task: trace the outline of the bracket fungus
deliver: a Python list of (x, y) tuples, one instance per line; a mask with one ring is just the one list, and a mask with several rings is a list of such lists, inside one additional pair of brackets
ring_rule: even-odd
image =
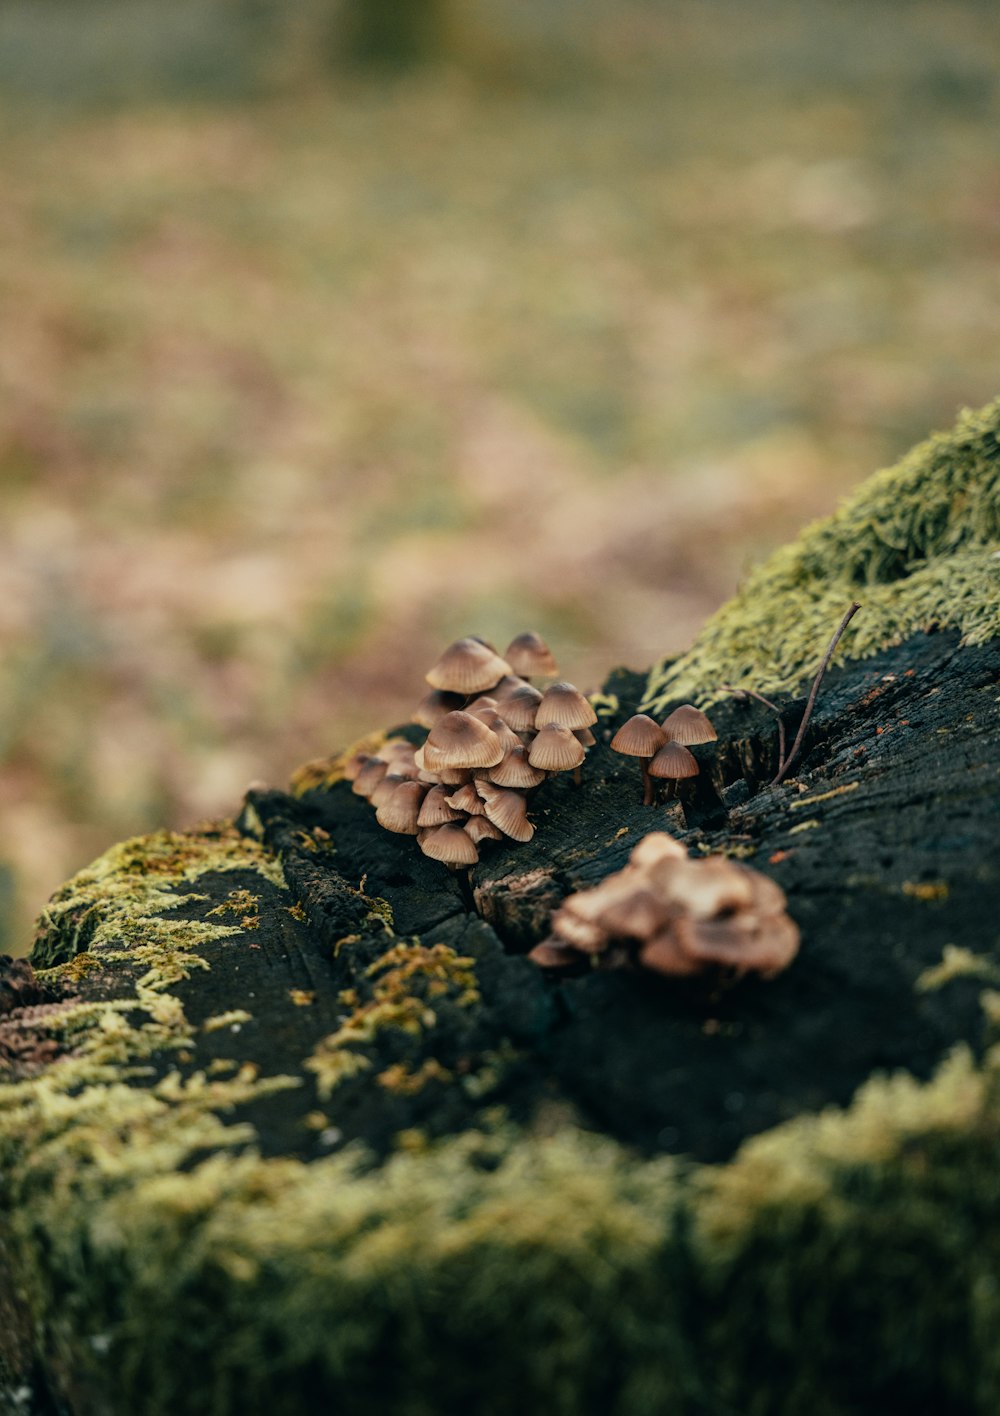
[(518, 635), (504, 659), (486, 641), (469, 635), (447, 647), (426, 677), (431, 688), (414, 709), (413, 722), (428, 730), (425, 742), (417, 748), (403, 737), (390, 737), (374, 752), (356, 752), (344, 769), (354, 793), (371, 801), (380, 824), (397, 833), (414, 835), (424, 854), (457, 870), (476, 863), (481, 842), (508, 839), (525, 842), (535, 833), (528, 815), (530, 793), (555, 772), (573, 770), (577, 779), (588, 748), (596, 742), (589, 726), (598, 719), (588, 700), (571, 683), (557, 682), (543, 695), (514, 670), (552, 677), (557, 671), (555, 660), (538, 634)]
[(534, 947), (528, 956), (542, 968), (563, 968), (574, 965), (633, 967), (677, 978), (706, 974), (736, 980), (751, 972), (769, 980), (789, 965), (799, 948), (799, 930), (787, 912), (784, 892), (767, 876), (721, 856), (690, 860), (681, 844), (664, 833), (651, 833), (632, 851), (628, 864), (593, 888), (570, 895), (553, 914), (550, 937)]

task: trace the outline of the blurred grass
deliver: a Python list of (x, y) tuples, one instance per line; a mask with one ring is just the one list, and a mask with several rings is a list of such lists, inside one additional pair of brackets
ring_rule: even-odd
[(6, 335), (0, 346), (0, 949), (26, 947), (30, 918), (68, 872), (122, 834), (229, 809), (250, 777), (284, 780), (293, 765), (405, 712), (441, 641), (468, 630), (501, 640), (529, 625), (552, 637), (568, 674), (589, 687), (616, 661), (640, 666), (685, 643), (751, 562), (927, 431), (996, 393), (1000, 290), (999, 32), (991, 6), (878, 0), (646, 3), (473, 0), (445, 11), (437, 64), (368, 78), (345, 63), (341, 10), (313, 3), (8, 0), (0, 6), (0, 290)]

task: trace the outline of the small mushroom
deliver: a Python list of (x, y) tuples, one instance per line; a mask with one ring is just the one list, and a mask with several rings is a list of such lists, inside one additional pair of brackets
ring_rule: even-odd
[(406, 774), (390, 769), (382, 777), (368, 797), (369, 802), (376, 810), (388, 799), (398, 786), (411, 779)]
[(550, 721), (542, 727), (530, 747), (528, 760), (532, 766), (548, 772), (555, 772), (576, 769), (585, 759), (585, 750), (576, 740), (569, 728)]
[(686, 703), (674, 710), (663, 722), (662, 727), (668, 738), (687, 747), (717, 740), (717, 733), (705, 714), (692, 705)]
[(444, 787), (436, 784), (426, 795), (420, 808), (417, 823), (421, 828), (437, 826), (455, 819), (456, 812)]
[(650, 806), (653, 802), (653, 786), (649, 773), (649, 766), (652, 759), (660, 749), (666, 746), (668, 740), (665, 732), (649, 715), (637, 714), (627, 720), (618, 730), (610, 742), (611, 749), (621, 754), (638, 757), (641, 762), (643, 786), (643, 805)]
[(480, 815), (485, 813), (485, 808), (474, 784), (470, 781), (453, 792), (449, 800), (453, 810), (466, 812), (470, 815)]
[(477, 785), (478, 792), (483, 802), (487, 818), (506, 835), (520, 842), (529, 841), (534, 833), (534, 827), (527, 817), (527, 803), (525, 797), (515, 790), (497, 787), (487, 781), (480, 781)]
[(542, 700), (542, 694), (530, 684), (523, 683), (498, 702), (497, 713), (515, 732), (534, 730), (537, 710)]
[(417, 724), (428, 729), (432, 728), (439, 719), (452, 711), (461, 710), (465, 703), (465, 695), (447, 692), (434, 689), (427, 693), (419, 702), (413, 712), (412, 721)]
[(488, 770), (490, 779), (497, 786), (519, 789), (531, 789), (545, 780), (546, 775), (544, 771), (532, 766), (528, 759), (528, 749), (519, 743), (508, 751), (500, 763)]
[(662, 778), (671, 781), (671, 794), (675, 791), (677, 782), (698, 775), (699, 769), (697, 761), (687, 748), (674, 741), (668, 741), (654, 756), (647, 767), (650, 777)]
[(583, 694), (568, 682), (559, 682), (550, 686), (543, 695), (536, 714), (536, 723), (556, 723), (568, 729), (576, 729), (588, 727), (597, 722), (596, 712)]
[(388, 830), (402, 834), (416, 835), (418, 831), (418, 816), (426, 788), (421, 783), (414, 781), (404, 781), (378, 809), (376, 813), (376, 818), (379, 824)]
[(477, 864), (479, 857), (477, 848), (474, 841), (464, 828), (464, 822), (454, 821), (437, 827), (429, 831), (419, 842), (420, 848), (425, 855), (456, 869)]
[(427, 682), (434, 688), (446, 692), (459, 693), (467, 697), (477, 695), (490, 689), (511, 672), (509, 664), (489, 646), (473, 637), (456, 640), (442, 654), (437, 662), (426, 675)]
[(368, 799), (379, 783), (389, 770), (389, 764), (378, 757), (369, 757), (357, 774), (352, 784), (352, 792), (357, 795)]
[(587, 961), (585, 956), (575, 949), (554, 939), (546, 939), (537, 944), (527, 955), (537, 966), (547, 969), (563, 969), (573, 966), (579, 966)]
[(464, 825), (465, 831), (477, 845), (484, 840), (503, 840), (504, 836), (501, 830), (484, 815), (471, 815)]
[(515, 637), (503, 655), (515, 673), (526, 678), (556, 676), (558, 672), (558, 665), (547, 644), (536, 632), (525, 632)]
[(494, 733), (476, 717), (462, 711), (455, 711), (446, 715), (431, 729), (423, 749), (424, 766), (439, 773), (442, 769), (489, 767), (496, 765), (504, 755), (504, 749)]

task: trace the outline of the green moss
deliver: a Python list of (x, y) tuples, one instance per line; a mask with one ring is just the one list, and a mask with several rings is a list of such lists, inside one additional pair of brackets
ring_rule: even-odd
[[(320, 1097), (325, 1100), (340, 1083), (373, 1065), (371, 1060), (355, 1049), (374, 1042), (382, 1030), (393, 1029), (417, 1037), (436, 1026), (438, 1017), (432, 1005), (447, 1000), (467, 1008), (480, 1001), (472, 959), (457, 954), (450, 946), (398, 942), (366, 969), (365, 978), (374, 979), (369, 996), (362, 999), (354, 988), (340, 994), (341, 1002), (352, 1010), (338, 1029), (321, 1040), (303, 1066), (316, 1075)], [(404, 1067), (394, 1078), (410, 1075)], [(406, 1090), (403, 1082), (398, 1089)]]
[(148, 1092), (114, 1088), (118, 1125), (107, 1127), (107, 1096), (78, 1095), (44, 1117), (25, 1109), (34, 1086), (0, 1099), (6, 1251), (49, 1346), (48, 1361), (72, 1383), (104, 1362), (102, 1389), (111, 1412), (301, 1412), (318, 1391), (346, 1415), (420, 1416), (473, 1408), (487, 1416), (519, 1410), (628, 1416), (721, 1412), (840, 1415), (889, 1409), (989, 1413), (1000, 1403), (995, 1176), (1000, 1157), (995, 1055), (980, 1070), (959, 1053), (929, 1085), (904, 1077), (873, 1081), (849, 1109), (801, 1119), (748, 1143), (731, 1164), (715, 1168), (642, 1161), (610, 1141), (564, 1127), (553, 1137), (529, 1136), (509, 1126), (401, 1152), (374, 1173), (354, 1154), (305, 1163), (233, 1151), (248, 1136), (217, 1118), (253, 1081), (183, 1083), (175, 1076)]
[(917, 631), (934, 626), (956, 626), (968, 643), (985, 642), (1000, 630), (1000, 406), (1000, 399), (977, 412), (964, 411), (953, 430), (918, 445), (895, 467), (872, 476), (833, 516), (811, 526), (752, 573), (739, 593), (708, 622), (689, 652), (676, 661), (662, 663), (651, 670), (641, 710), (658, 713), (677, 699), (711, 700), (722, 683), (743, 683), (762, 692), (792, 691), (813, 673), (848, 604), (856, 598), (864, 606), (844, 635), (834, 662), (871, 655)]

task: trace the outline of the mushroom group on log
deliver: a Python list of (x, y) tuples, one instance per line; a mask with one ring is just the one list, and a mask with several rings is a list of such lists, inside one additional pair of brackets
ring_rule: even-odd
[[(754, 1411), (985, 1413), (1000, 1410), (1000, 1186), (1000, 859), (1000, 491), (1000, 402), (924, 444), (762, 565), (683, 656), (643, 674), (616, 671), (604, 686), (582, 786), (560, 775), (537, 788), (530, 841), (496, 841), (465, 880), (433, 859), (482, 828), (426, 823), (425, 856), (406, 835), (384, 830), (344, 773), (379, 753), (385, 732), (301, 770), (288, 791), (253, 788), (230, 821), (118, 844), (56, 894), (40, 919), (30, 963), (0, 961), (0, 1388), (21, 1412), (146, 1416), (335, 1410), (348, 1416), (570, 1411), (595, 1416)], [(692, 863), (704, 857), (748, 867), (780, 888), (802, 947), (772, 979), (583, 966), (566, 976), (529, 960), (566, 901), (623, 869), (644, 838), (667, 828)], [(709, 710), (717, 739), (699, 758), (698, 790), (668, 805), (642, 805), (635, 768), (610, 741), (637, 712), (658, 722), (686, 702)], [(793, 733), (830, 630), (852, 600), (865, 606), (838, 646), (790, 775), (778, 784), (774, 714), (753, 697), (726, 696), (723, 684), (767, 695)], [(499, 670), (485, 645), (459, 696), (480, 694)], [(457, 708), (433, 678), (421, 721)]]

